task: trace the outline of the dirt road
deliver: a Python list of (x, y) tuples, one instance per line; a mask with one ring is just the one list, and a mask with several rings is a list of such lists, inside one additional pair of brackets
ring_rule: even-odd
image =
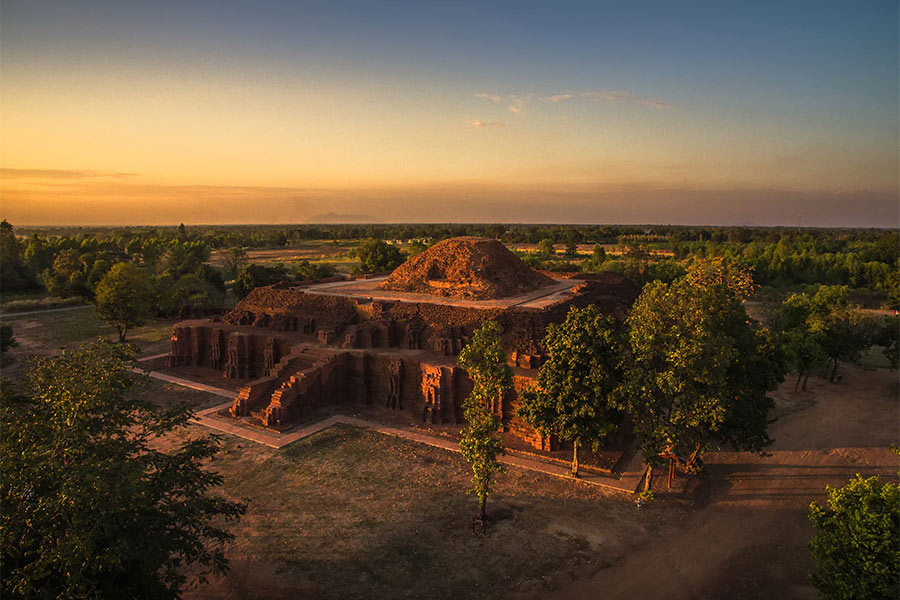
[(625, 557), (591, 579), (573, 582), (533, 598), (586, 599), (649, 598), (726, 598), (730, 600), (774, 598), (817, 598), (806, 577), (813, 565), (806, 544), (814, 531), (806, 518), (809, 501), (824, 499), (826, 485), (840, 486), (857, 473), (895, 478), (898, 470), (897, 456), (888, 451), (888, 445), (898, 443), (900, 420), (897, 371), (869, 371), (847, 368), (841, 384), (812, 381), (808, 393), (794, 394), (788, 384), (776, 393), (780, 417), (769, 430), (776, 441), (765, 458), (750, 453), (720, 452), (707, 456), (704, 483), (695, 491), (698, 509), (689, 513), (677, 528), (645, 547)]

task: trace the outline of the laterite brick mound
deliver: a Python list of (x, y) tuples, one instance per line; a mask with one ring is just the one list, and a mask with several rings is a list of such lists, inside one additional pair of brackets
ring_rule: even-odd
[(512, 252), (497, 240), (465, 237), (446, 239), (407, 261), (395, 270), (381, 285), (382, 289), (398, 291), (414, 292), (461, 299), (484, 300), (514, 296), (530, 292), (553, 283), (552, 279), (528, 267)]

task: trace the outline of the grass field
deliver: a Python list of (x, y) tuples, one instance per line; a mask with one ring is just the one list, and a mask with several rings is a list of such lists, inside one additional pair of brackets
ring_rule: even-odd
[(641, 512), (622, 499), (605, 497), (593, 487), (518, 470), (502, 475), (487, 507), (495, 522), (486, 536), (475, 536), (470, 521), (477, 512), (476, 500), (464, 493), (469, 484), (469, 468), (460, 455), (365, 430), (338, 426), (277, 451), (231, 438), (226, 441), (223, 455), (212, 464), (225, 478), (224, 491), (232, 498), (248, 501), (250, 508), (245, 518), (232, 529), (238, 538), (230, 551), (234, 561), (232, 574), (187, 596), (191, 598), (283, 598), (310, 597), (337, 598), (495, 598), (500, 590), (527, 592), (554, 588), (556, 575), (583, 577), (612, 566), (621, 553), (653, 535), (678, 509), (663, 504)]
[[(16, 378), (21, 370), (26, 368), (29, 356), (54, 354), (63, 349), (70, 349), (86, 342), (102, 337), (117, 339), (117, 330), (100, 319), (90, 307), (69, 310), (48, 311), (37, 314), (21, 315), (5, 315), (2, 320), (12, 327), (17, 346), (3, 354), (2, 372), (3, 378)], [(136, 345), (140, 355), (148, 356), (168, 351), (174, 319), (160, 319), (128, 332), (126, 340)]]
[[(357, 246), (361, 240), (342, 240), (336, 244), (327, 240), (311, 240), (289, 248), (246, 249), (246, 264), (259, 264), (271, 266), (278, 265), (291, 269), (295, 267), (302, 261), (307, 261), (317, 264), (324, 264), (332, 267), (338, 273), (349, 274), (360, 263), (349, 256), (349, 251)], [(213, 251), (209, 263), (216, 266), (223, 266), (223, 250)]]

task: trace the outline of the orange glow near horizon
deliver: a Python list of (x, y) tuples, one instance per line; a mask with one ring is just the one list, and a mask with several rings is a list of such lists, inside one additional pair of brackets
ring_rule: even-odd
[[(358, 31), (342, 15), (317, 15), (345, 36), (331, 42), (327, 29), (311, 25), (301, 37), (277, 20), (248, 13), (233, 21), (179, 20), (122, 7), (108, 13), (86, 13), (60, 2), (58, 23), (28, 4), (4, 6), (0, 83), (0, 216), (22, 225), (53, 223), (245, 222), (304, 221), (323, 213), (400, 220), (511, 221), (604, 220), (607, 213), (636, 223), (665, 218), (702, 222), (709, 219), (696, 207), (714, 194), (733, 204), (734, 218), (725, 211), (715, 218), (741, 223), (759, 219), (752, 198), (812, 199), (852, 198), (880, 207), (863, 222), (891, 226), (898, 194), (898, 117), (889, 110), (895, 91), (842, 88), (831, 97), (818, 88), (838, 83), (823, 65), (823, 77), (791, 87), (783, 82), (812, 76), (802, 62), (764, 89), (759, 68), (749, 65), (747, 85), (734, 84), (731, 63), (709, 66), (729, 87), (685, 58), (679, 72), (645, 72), (649, 64), (635, 60), (593, 61), (581, 56), (548, 70), (539, 67), (548, 48), (524, 46), (526, 55), (504, 54), (498, 44), (495, 65), (486, 51), (468, 49), (454, 34), (427, 52), (431, 40), (396, 22)], [(790, 205), (767, 222), (794, 222), (801, 207)], [(257, 31), (244, 26), (258, 16), (267, 25)], [(383, 46), (372, 46), (367, 36), (384, 34)], [(854, 222), (860, 207), (846, 206), (847, 218)], [(634, 212), (606, 209), (632, 205)], [(598, 43), (592, 33), (581, 45)]]

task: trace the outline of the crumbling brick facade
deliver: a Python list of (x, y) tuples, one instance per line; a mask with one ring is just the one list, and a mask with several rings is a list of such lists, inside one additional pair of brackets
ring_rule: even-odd
[(301, 420), (318, 407), (345, 402), (369, 403), (404, 411), (426, 424), (462, 424), (462, 402), (473, 386), (465, 371), (456, 366), (456, 357), (482, 322), (492, 319), (500, 323), (510, 365), (515, 368), (515, 391), (495, 408), (506, 429), (538, 449), (551, 449), (555, 442), (540, 435), (516, 416), (518, 392), (532, 384), (545, 354), (542, 341), (546, 324), (562, 321), (570, 307), (593, 303), (621, 319), (637, 295), (636, 287), (620, 275), (606, 274), (594, 281), (552, 281), (561, 292), (548, 301), (511, 301), (505, 304), (475, 301), (431, 301), (419, 294), (370, 297), (356, 292), (342, 296), (337, 282), (290, 287), (282, 285), (255, 289), (221, 320), (185, 321), (174, 326), (167, 366), (207, 367), (221, 372), (224, 377), (247, 381), (236, 395), (230, 414), (266, 427), (279, 427)]

